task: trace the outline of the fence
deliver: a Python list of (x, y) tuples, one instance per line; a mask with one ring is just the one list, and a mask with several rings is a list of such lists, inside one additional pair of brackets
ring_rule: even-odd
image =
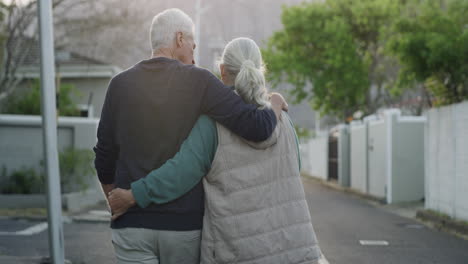
[(426, 194), (426, 208), (436, 210), (462, 220), (468, 220), (468, 102), (467, 102), (430, 110), (425, 113), (428, 121), (426, 125), (426, 160), (425, 164), (426, 182), (425, 190)]
[(325, 180), (328, 179), (328, 136), (320, 136), (303, 143), (300, 145), (302, 166), (302, 171), (306, 173), (311, 176)]
[(350, 125), (350, 148), (352, 151), (352, 155), (350, 155), (350, 187), (363, 193), (369, 193), (368, 184), (369, 186), (367, 174), (368, 166), (368, 154), (367, 156), (368, 148), (368, 126), (367, 122), (353, 121)]
[(350, 151), (350, 187), (359, 191), (385, 200), (389, 203), (420, 200), (424, 198), (424, 129), (425, 117), (413, 117), (401, 116), (400, 110), (392, 109), (384, 112), (383, 117), (374, 116), (366, 117), (363, 122), (351, 122), (349, 139)]

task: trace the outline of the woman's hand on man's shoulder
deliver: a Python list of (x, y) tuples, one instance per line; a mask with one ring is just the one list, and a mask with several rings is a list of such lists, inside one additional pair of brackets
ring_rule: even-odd
[(288, 111), (288, 105), (286, 101), (283, 96), (279, 93), (278, 93), (275, 92), (270, 94), (270, 101), (272, 108), (275, 113), (278, 120), (281, 120), (281, 113), (284, 109), (284, 111)]

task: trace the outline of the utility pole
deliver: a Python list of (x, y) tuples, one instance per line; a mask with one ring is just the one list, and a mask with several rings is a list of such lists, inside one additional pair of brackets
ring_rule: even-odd
[(200, 36), (201, 32), (201, 16), (206, 10), (210, 8), (210, 6), (206, 6), (202, 8), (201, 4), (201, 0), (196, 0), (195, 3), (195, 22), (194, 20), (195, 28), (195, 35), (194, 40), (197, 47), (194, 51), (194, 56), (195, 64), (200, 65), (200, 60), (199, 62), (200, 57), (199, 52), (200, 52), (201, 44), (200, 42), (201, 38)]
[(200, 65), (199, 58), (200, 42), (200, 29), (201, 5), (201, 0), (196, 0), (195, 7), (195, 38), (194, 40), (197, 47), (194, 51), (194, 56), (195, 64)]
[(42, 113), (43, 141), (47, 180), (48, 229), (49, 237), (50, 260), (55, 264), (61, 264), (65, 262), (64, 255), (64, 240), (63, 235), (61, 195), (57, 143), (57, 129), (55, 76), (53, 28), (52, 17), (52, 4), (51, 0), (41, 0), (36, 2), (38, 3), (39, 30), (41, 53), (41, 103)]
[(317, 137), (320, 133), (321, 128), (320, 127), (320, 114), (317, 109), (316, 111), (315, 109), (315, 129), (316, 135)]

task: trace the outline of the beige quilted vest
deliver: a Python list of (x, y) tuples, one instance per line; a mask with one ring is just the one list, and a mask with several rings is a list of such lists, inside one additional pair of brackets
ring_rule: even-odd
[(293, 129), (286, 114), (283, 113), (282, 121), (279, 122), (273, 134), (267, 141), (257, 144), (245, 141), (231, 132), (221, 125), (217, 124), (218, 138), (218, 148), (210, 171), (203, 181), (205, 193), (205, 211), (201, 251), (201, 264), (242, 263), (289, 264), (298, 263), (316, 263), (321, 254), (312, 225), (299, 172), (297, 146)]

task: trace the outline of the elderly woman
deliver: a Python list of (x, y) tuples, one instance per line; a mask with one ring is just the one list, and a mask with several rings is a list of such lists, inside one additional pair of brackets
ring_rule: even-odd
[[(152, 203), (165, 203), (175, 199), (190, 191), (202, 179), (205, 193), (205, 204), (201, 248), (201, 263), (317, 263), (321, 255), (312, 224), (299, 172), (300, 162), (297, 140), (292, 123), (285, 112), (275, 131), (269, 139), (260, 143), (249, 142), (237, 136), (224, 127), (205, 116), (200, 117), (178, 153), (161, 167), (153, 171), (144, 178), (132, 183), (131, 191), (118, 189), (111, 193), (110, 201), (114, 214), (114, 219), (123, 213), (118, 201), (135, 199), (137, 206), (145, 207)], [(269, 98), (265, 84), (264, 70), (261, 52), (253, 40), (246, 38), (238, 38), (231, 41), (225, 48), (220, 65), (222, 80), (226, 85), (231, 85), (242, 99), (261, 108), (270, 108)]]

